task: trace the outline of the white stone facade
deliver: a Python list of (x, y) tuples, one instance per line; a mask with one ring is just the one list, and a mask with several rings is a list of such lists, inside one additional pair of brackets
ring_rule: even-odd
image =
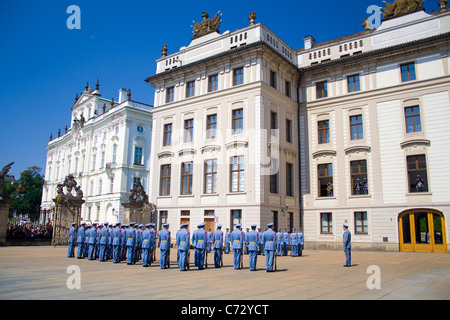
[[(72, 125), (67, 131), (49, 141), (45, 174), (45, 181), (41, 209), (51, 210), (54, 206), (53, 200), (56, 196), (56, 185), (63, 182), (65, 177), (69, 174), (73, 174), (78, 184), (82, 189), (85, 202), (82, 207), (82, 220), (88, 222), (113, 222), (123, 221), (124, 209), (121, 203), (127, 199), (134, 182), (137, 178), (144, 184), (148, 184), (152, 125), (151, 106), (133, 101), (127, 97), (128, 93), (125, 89), (119, 90), (119, 99), (115, 101), (101, 98), (98, 88), (92, 92), (88, 86), (72, 107)], [(82, 126), (74, 123), (79, 122), (82, 114), (86, 122)]]

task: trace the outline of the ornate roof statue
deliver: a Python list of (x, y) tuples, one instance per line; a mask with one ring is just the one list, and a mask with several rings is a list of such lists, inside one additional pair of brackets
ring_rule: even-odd
[(168, 45), (164, 44), (161, 51), (161, 56), (163, 57), (167, 56), (167, 46)]
[(386, 7), (383, 10), (383, 19), (387, 19), (414, 12), (424, 10), (423, 4), (423, 0), (396, 0), (392, 3), (384, 1)]
[(251, 11), (249, 15), (250, 25), (254, 25), (255, 24), (256, 16), (255, 12)]
[(220, 10), (212, 19), (209, 19), (209, 16), (207, 12), (203, 12), (202, 15), (203, 21), (199, 23), (194, 22), (194, 26), (190, 26), (193, 28), (193, 39), (200, 37), (213, 32), (217, 32), (220, 25), (221, 21), (220, 19), (222, 14), (219, 15)]

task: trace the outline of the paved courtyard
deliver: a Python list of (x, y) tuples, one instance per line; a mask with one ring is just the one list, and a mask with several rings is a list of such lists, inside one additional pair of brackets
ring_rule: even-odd
[[(191, 271), (181, 272), (176, 265), (176, 250), (171, 250), (171, 269), (161, 270), (157, 263), (146, 269), (140, 265), (114, 264), (110, 261), (104, 262), (66, 258), (66, 247), (0, 247), (0, 299), (61, 299), (65, 300), (80, 299), (92, 299), (97, 300), (108, 299), (233, 300), (268, 300), (329, 299), (334, 300), (385, 299), (390, 300), (431, 299), (450, 300), (450, 254), (402, 253), (352, 251), (352, 267), (344, 268), (344, 253), (340, 251), (315, 251), (305, 250), (303, 257), (278, 256), (278, 272), (266, 273), (264, 267), (264, 256), (258, 256), (257, 272), (250, 272), (248, 268), (248, 255), (244, 256), (244, 270), (233, 270), (231, 253), (224, 256), (224, 267), (220, 269), (213, 268), (213, 254), (208, 255), (209, 269), (199, 270), (193, 266), (193, 253), (191, 257)], [(68, 289), (67, 280), (73, 276), (69, 267), (74, 265), (80, 268), (80, 289)], [(379, 266), (379, 272), (373, 271), (369, 266)], [(378, 283), (380, 288), (369, 289)]]

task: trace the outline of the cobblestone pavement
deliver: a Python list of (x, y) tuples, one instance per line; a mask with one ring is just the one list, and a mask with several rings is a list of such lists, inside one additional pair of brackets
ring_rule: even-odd
[[(250, 272), (248, 268), (248, 255), (244, 256), (244, 270), (234, 270), (232, 263), (232, 254), (224, 255), (224, 268), (216, 269), (213, 265), (213, 254), (209, 254), (209, 269), (199, 270), (193, 266), (193, 254), (191, 254), (191, 271), (181, 272), (176, 266), (176, 249), (171, 250), (171, 268), (163, 270), (159, 268), (159, 261), (148, 268), (143, 268), (140, 264), (128, 265), (124, 262), (117, 264), (110, 262), (90, 261), (86, 259), (66, 258), (66, 247), (0, 247), (0, 299), (7, 300), (36, 299), (61, 299), (65, 300), (80, 299), (102, 300), (107, 299), (232, 300), (289, 300), (293, 299), (348, 300), (370, 300), (383, 299), (392, 300), (429, 299), (446, 300), (450, 299), (450, 254), (352, 251), (352, 267), (344, 268), (345, 257), (342, 251), (314, 251), (304, 250), (303, 257), (278, 256), (278, 273), (265, 273), (264, 256), (258, 256), (257, 272)], [(69, 289), (67, 285), (68, 279), (73, 275), (68, 267), (72, 265), (78, 266), (80, 271), (80, 289)], [(370, 266), (379, 266), (379, 272), (375, 271)], [(378, 283), (380, 288), (369, 289)]]

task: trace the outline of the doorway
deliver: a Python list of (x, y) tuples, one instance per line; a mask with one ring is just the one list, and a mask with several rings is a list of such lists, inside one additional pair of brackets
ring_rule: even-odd
[(443, 253), (447, 252), (447, 248), (445, 228), (445, 220), (443, 214), (439, 211), (428, 209), (417, 209), (413, 210), (409, 210), (401, 213), (398, 220), (400, 243), (400, 251), (405, 252), (436, 252)]

